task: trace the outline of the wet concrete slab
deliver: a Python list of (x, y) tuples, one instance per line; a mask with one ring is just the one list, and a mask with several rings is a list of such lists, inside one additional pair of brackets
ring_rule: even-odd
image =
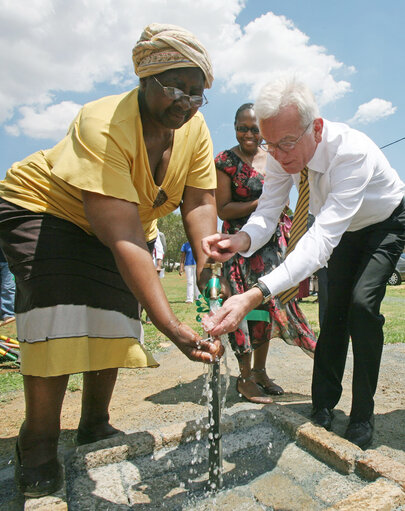
[[(128, 510), (169, 509), (183, 510), (202, 509), (284, 509), (332, 509), (352, 511), (367, 510), (389, 510), (404, 511), (405, 473), (402, 437), (394, 430), (392, 443), (381, 441), (381, 433), (387, 430), (383, 415), (377, 416), (374, 449), (363, 451), (341, 438), (348, 418), (338, 409), (334, 426), (335, 434), (312, 425), (308, 420), (310, 407), (307, 395), (293, 402), (290, 391), (276, 403), (262, 409), (249, 403), (235, 403), (223, 416), (224, 447), (229, 443), (232, 447), (224, 453), (225, 489), (215, 496), (204, 494), (207, 471), (207, 445), (205, 433), (200, 432), (204, 420), (195, 421), (186, 413), (187, 422), (162, 425), (152, 414), (144, 422), (155, 429), (135, 431), (113, 440), (66, 450), (59, 453), (65, 464), (66, 487), (55, 495), (38, 499), (26, 499), (17, 494), (13, 482), (13, 460), (0, 468), (0, 511), (88, 509)], [(392, 378), (403, 367), (404, 347), (387, 345), (385, 359)], [(303, 371), (301, 357), (288, 356), (288, 371), (293, 382), (300, 378), (309, 381), (310, 367)], [(286, 363), (286, 354), (282, 343), (276, 366)], [(381, 399), (385, 397), (387, 382), (381, 377)], [(350, 398), (346, 396), (343, 404), (348, 410)], [(403, 407), (399, 399), (397, 413), (402, 413)], [(241, 442), (237, 440), (239, 432), (245, 437)], [(192, 448), (197, 459), (189, 458)], [(397, 395), (402, 396), (400, 384)], [(202, 442), (194, 442), (201, 435)], [(198, 475), (190, 470), (198, 469)]]
[(11, 495), (6, 507), (7, 511), (57, 511), (110, 510), (165, 511), (252, 510), (315, 511), (319, 510), (368, 511), (388, 510), (403, 511), (405, 507), (405, 467), (397, 462), (392, 466), (392, 460), (373, 450), (363, 451), (335, 434), (313, 425), (304, 417), (280, 405), (270, 405), (259, 410), (248, 403), (232, 413), (224, 413), (222, 418), (223, 488), (218, 492), (208, 491), (208, 426), (206, 418), (170, 425), (158, 430), (140, 431), (72, 449), (64, 455), (65, 487), (57, 494), (39, 499), (23, 499), (17, 495)]
[[(66, 461), (66, 500), (69, 510), (149, 510), (183, 511), (214, 509), (228, 510), (243, 509), (315, 511), (341, 505), (354, 495), (366, 496), (370, 480), (356, 472), (356, 464), (348, 465), (341, 460), (337, 463), (340, 454), (343, 459), (361, 457), (363, 452), (354, 447), (350, 456), (350, 445), (339, 445), (343, 440), (332, 433), (324, 432), (330, 437), (329, 442), (321, 435), (320, 447), (312, 452), (296, 442), (303, 429), (314, 428), (313, 434), (320, 429), (305, 422), (299, 417), (281, 417), (285, 410), (280, 406), (278, 419), (274, 405), (260, 410), (246, 410), (224, 416), (223, 447), (223, 490), (217, 493), (207, 492), (208, 472), (207, 426), (205, 421), (185, 423), (171, 426), (168, 430), (135, 433), (113, 441), (99, 443), (98, 449), (88, 446), (77, 448)], [(392, 501), (386, 509), (400, 509), (405, 494), (396, 482), (390, 481)], [(321, 450), (329, 450), (336, 453), (328, 458)]]

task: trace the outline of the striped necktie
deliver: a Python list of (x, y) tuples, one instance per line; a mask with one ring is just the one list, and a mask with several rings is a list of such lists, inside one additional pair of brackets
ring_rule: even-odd
[[(305, 233), (307, 229), (309, 206), (309, 194), (308, 171), (308, 167), (306, 167), (300, 172), (299, 194), (296, 208), (291, 228), (289, 241), (287, 247), (286, 256), (288, 256), (294, 249), (300, 239)], [(279, 297), (282, 303), (284, 304), (294, 298), (298, 292), (299, 286), (298, 285), (280, 293)]]

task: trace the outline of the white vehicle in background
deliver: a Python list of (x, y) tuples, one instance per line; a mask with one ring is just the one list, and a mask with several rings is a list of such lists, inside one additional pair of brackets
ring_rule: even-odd
[(391, 285), (399, 285), (402, 283), (401, 282), (405, 281), (405, 253), (402, 253), (399, 259), (395, 269), (394, 271), (388, 280), (388, 284)]

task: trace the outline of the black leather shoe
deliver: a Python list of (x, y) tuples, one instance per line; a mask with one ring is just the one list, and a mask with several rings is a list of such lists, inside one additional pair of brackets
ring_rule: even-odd
[(323, 427), (327, 430), (329, 431), (331, 429), (332, 419), (334, 418), (334, 414), (333, 411), (327, 408), (322, 408), (318, 409), (313, 409), (311, 416), (312, 422), (317, 425)]
[(350, 422), (345, 433), (344, 437), (351, 442), (363, 449), (365, 449), (371, 444), (373, 436), (374, 424), (373, 418), (367, 421), (355, 422)]
[(51, 494), (55, 492), (61, 488), (63, 484), (63, 470), (59, 461), (55, 458), (43, 464), (36, 467), (24, 467), (21, 460), (18, 444), (16, 444), (15, 459), (15, 479), (16, 485), (20, 492), (27, 497), (33, 497), (37, 498)]

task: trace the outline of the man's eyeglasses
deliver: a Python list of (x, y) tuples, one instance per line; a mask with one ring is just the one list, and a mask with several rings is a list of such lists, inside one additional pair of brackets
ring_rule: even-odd
[(163, 86), (157, 78), (154, 75), (153, 77), (156, 81), (161, 87), (165, 96), (175, 101), (182, 100), (187, 100), (190, 104), (191, 107), (199, 108), (209, 103), (204, 94), (202, 96), (196, 95), (188, 95), (184, 94), (181, 90), (174, 87)]
[(255, 126), (251, 127), (243, 126), (236, 126), (235, 129), (237, 132), (246, 133), (249, 131), (253, 134), (255, 135), (259, 134), (259, 128)]
[(297, 144), (302, 138), (305, 134), (310, 126), (312, 125), (312, 120), (306, 127), (300, 136), (294, 140), (282, 141), (276, 144), (268, 142), (264, 142), (260, 144), (260, 147), (271, 154), (275, 153), (276, 149), (280, 149), (282, 151), (286, 153), (293, 150)]

